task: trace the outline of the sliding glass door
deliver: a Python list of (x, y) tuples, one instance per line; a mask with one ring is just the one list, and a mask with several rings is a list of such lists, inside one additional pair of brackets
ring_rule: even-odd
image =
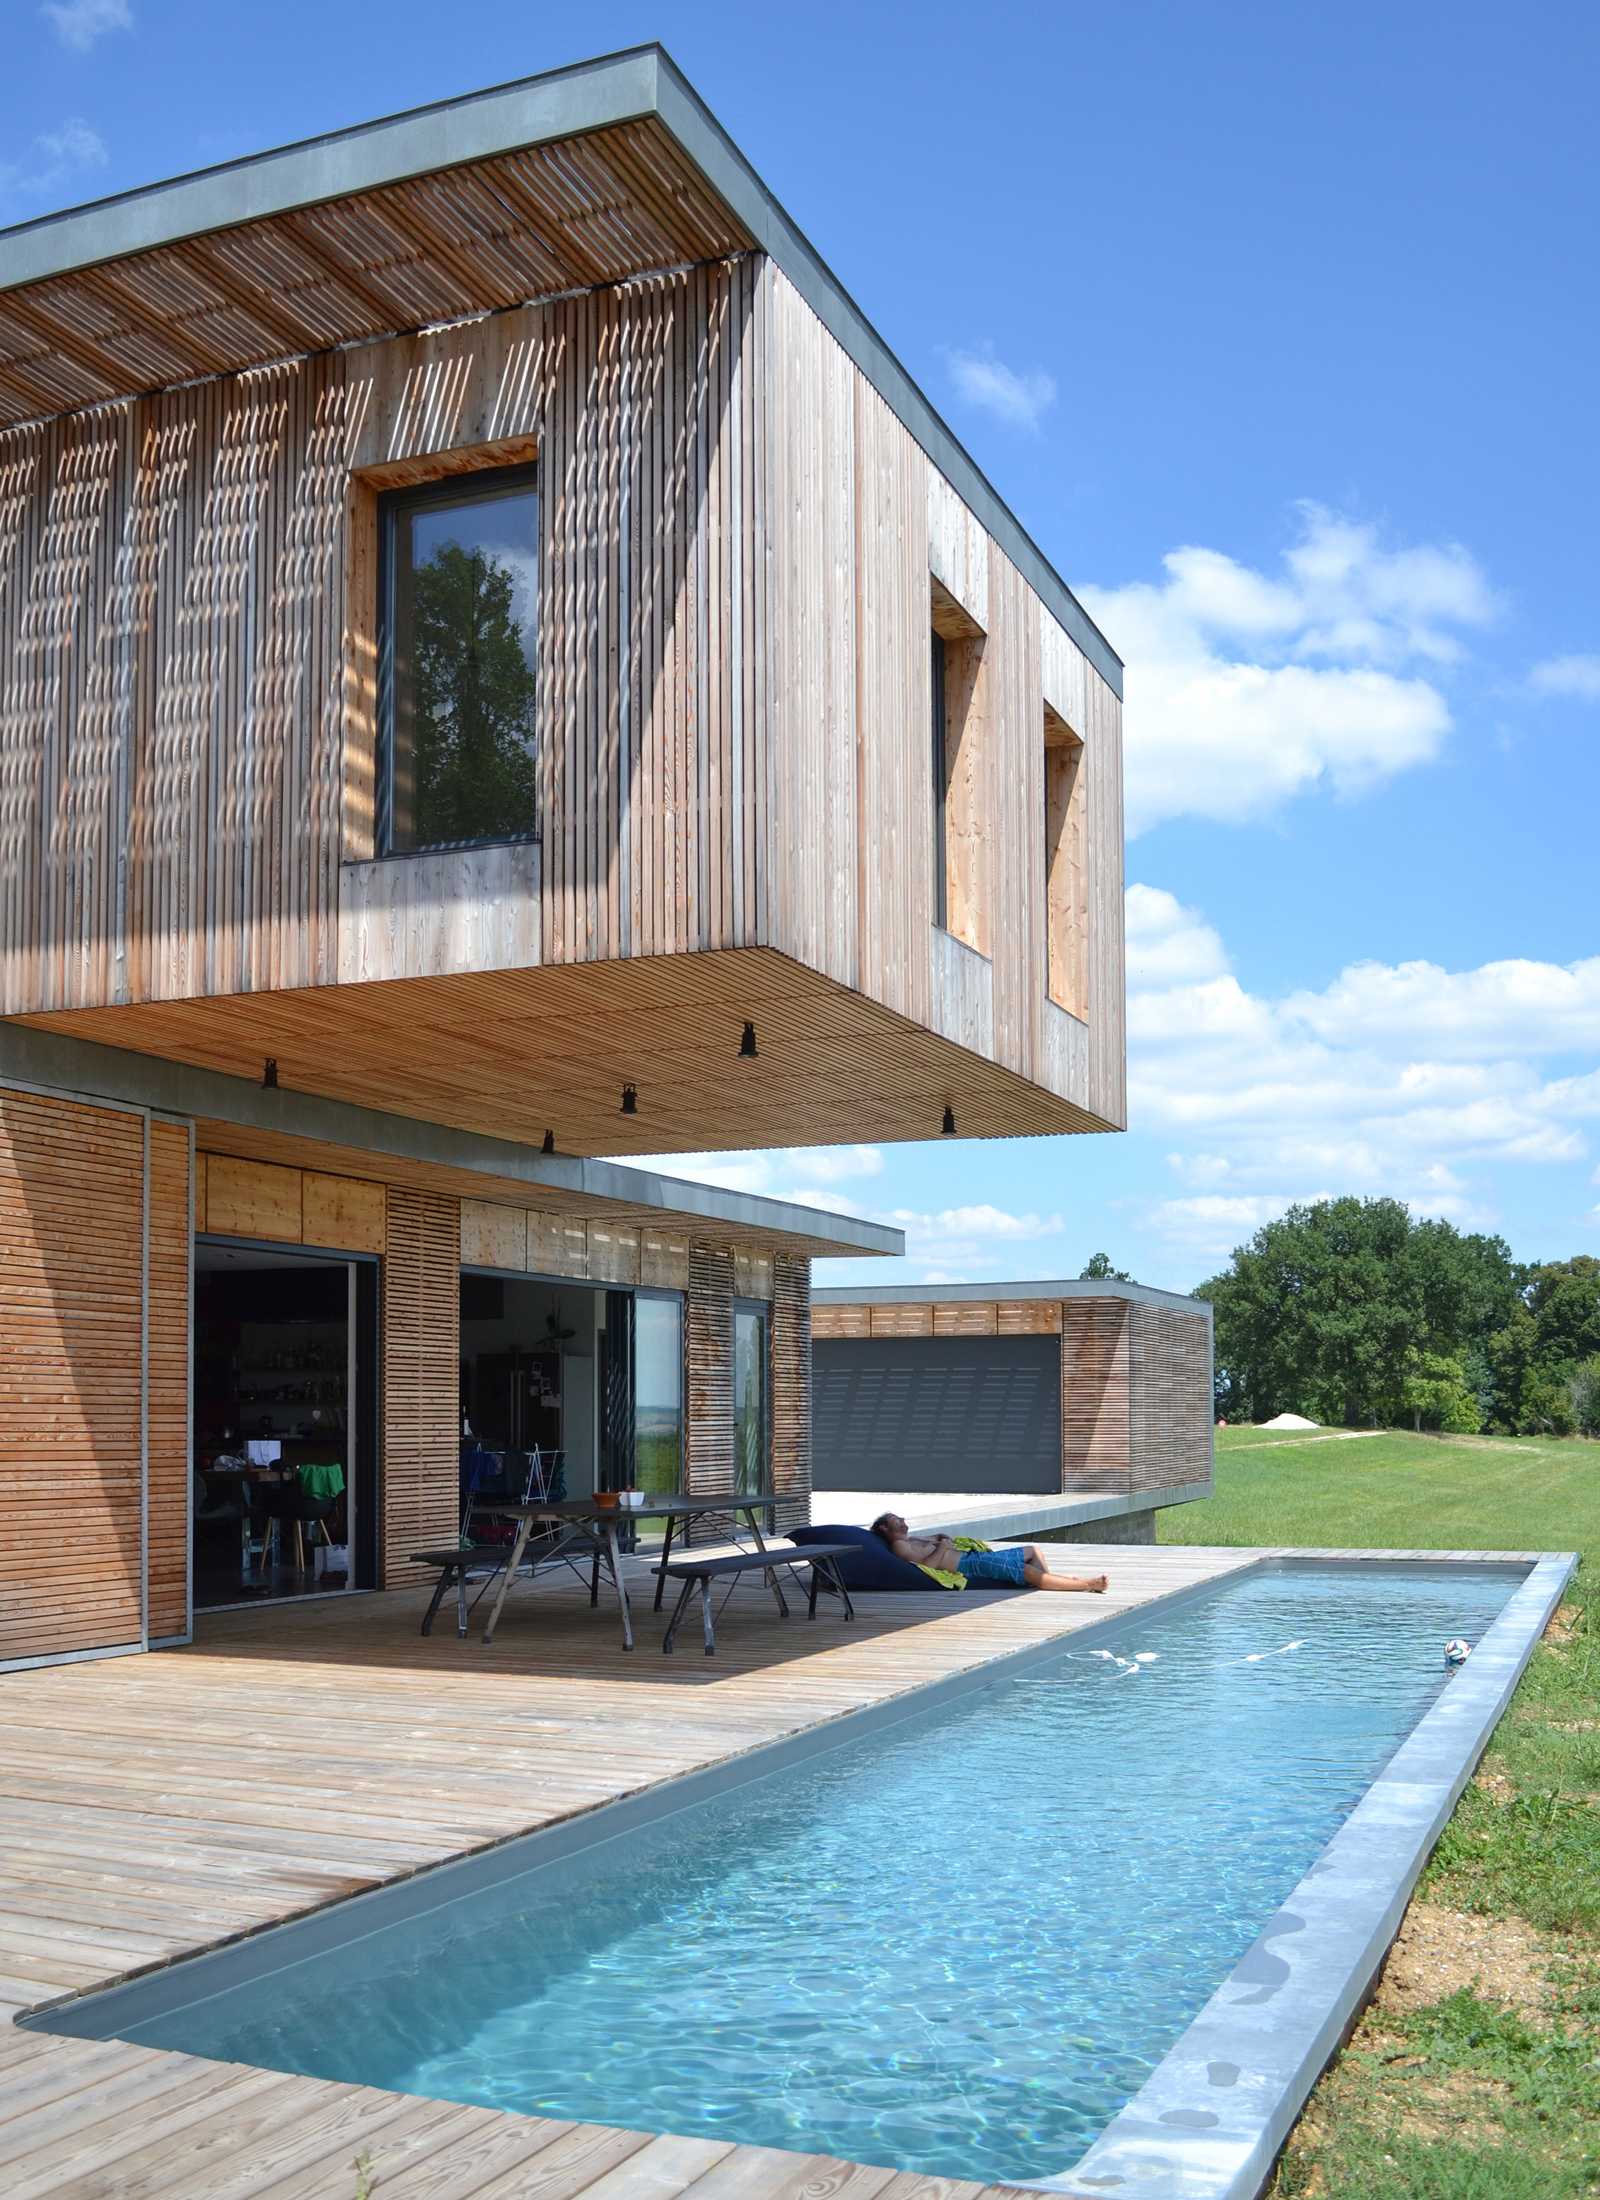
[(639, 1292), (635, 1299), (635, 1479), (643, 1491), (663, 1494), (680, 1492), (683, 1485), (684, 1416), (684, 1359), (682, 1301), (676, 1296)]
[(736, 1487), (742, 1492), (755, 1492), (766, 1488), (769, 1478), (769, 1320), (766, 1306), (736, 1301), (734, 1313), (734, 1418)]

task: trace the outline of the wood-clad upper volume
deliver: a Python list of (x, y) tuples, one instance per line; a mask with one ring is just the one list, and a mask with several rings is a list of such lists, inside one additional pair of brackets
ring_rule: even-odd
[[(283, 1086), (587, 1154), (937, 1136), (947, 1108), (963, 1137), (1119, 1127), (1124, 1119), (1120, 665), (1101, 635), (664, 56), (650, 48), (30, 225), (0, 237), (0, 1015), (258, 1080), (269, 1057)], [(527, 590), (533, 834), (388, 856), (380, 818), (391, 673), (379, 500), (394, 489), (516, 465), (538, 490)], [(933, 736), (933, 634), (945, 648), (944, 747)], [(943, 867), (933, 846), (938, 770), (945, 773)]]

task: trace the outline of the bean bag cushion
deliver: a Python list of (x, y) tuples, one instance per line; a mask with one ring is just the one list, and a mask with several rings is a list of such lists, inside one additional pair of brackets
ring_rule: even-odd
[(853, 1548), (837, 1562), (847, 1589), (865, 1593), (902, 1590), (937, 1591), (942, 1587), (920, 1568), (896, 1556), (881, 1538), (867, 1528), (854, 1525), (812, 1525), (791, 1530), (789, 1539), (796, 1544), (819, 1543), (849, 1544)]

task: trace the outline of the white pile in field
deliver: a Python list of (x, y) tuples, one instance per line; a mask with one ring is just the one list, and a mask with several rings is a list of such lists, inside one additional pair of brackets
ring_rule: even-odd
[(1317, 1428), (1321, 1425), (1308, 1418), (1292, 1413), (1284, 1412), (1259, 1426), (1274, 1430), (1309, 1430)]

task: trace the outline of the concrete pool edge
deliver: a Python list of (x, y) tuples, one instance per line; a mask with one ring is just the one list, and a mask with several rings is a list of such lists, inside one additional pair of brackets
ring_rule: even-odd
[[(1416, 1883), (1507, 1706), (1580, 1559), (1571, 1552), (1539, 1555), (1485, 1635), (1237, 1965), (1141, 2088), (1073, 2167), (1054, 2178), (1015, 2181), (1013, 2188), (1079, 2196), (1079, 2200), (1257, 2200), (1313, 2087), (1349, 2032), (1399, 1928)], [(1445, 1563), (1472, 1563), (1468, 1554), (1434, 1554)]]

